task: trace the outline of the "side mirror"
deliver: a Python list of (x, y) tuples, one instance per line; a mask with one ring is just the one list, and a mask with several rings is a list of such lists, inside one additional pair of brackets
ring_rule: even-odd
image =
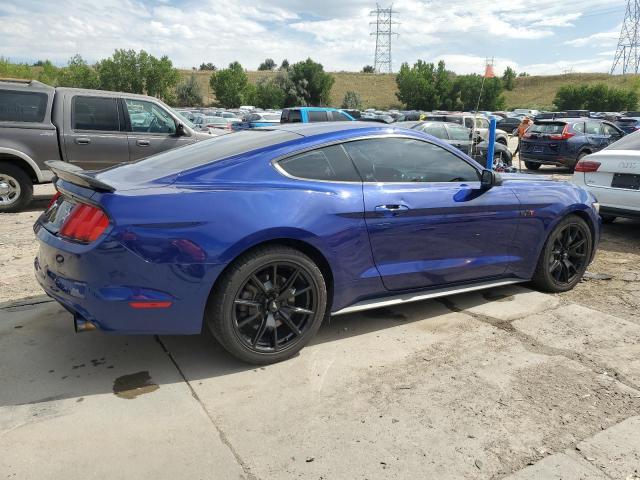
[(178, 123), (176, 129), (176, 135), (179, 136), (184, 136), (185, 134), (184, 124), (180, 123)]
[(491, 170), (484, 169), (481, 174), (481, 190), (488, 190), (494, 187), (494, 186), (498, 186), (502, 184), (502, 179), (499, 174)]

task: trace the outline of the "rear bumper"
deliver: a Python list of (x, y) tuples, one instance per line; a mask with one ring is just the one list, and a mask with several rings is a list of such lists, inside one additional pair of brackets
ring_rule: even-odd
[(577, 158), (562, 155), (558, 155), (536, 154), (520, 152), (520, 159), (526, 162), (550, 165), (569, 167), (573, 167), (577, 162)]
[[(99, 329), (115, 333), (132, 334), (196, 334), (201, 331), (204, 311), (211, 286), (224, 266), (220, 265), (154, 263), (146, 261), (112, 238), (105, 239), (99, 246), (90, 248), (65, 241), (53, 235), (44, 228), (37, 228), (36, 234), (40, 243), (40, 249), (34, 261), (35, 276), (44, 291), (73, 315), (76, 325), (83, 325), (87, 322)], [(136, 305), (143, 303), (159, 303), (170, 306), (159, 308), (133, 308), (131, 301)]]

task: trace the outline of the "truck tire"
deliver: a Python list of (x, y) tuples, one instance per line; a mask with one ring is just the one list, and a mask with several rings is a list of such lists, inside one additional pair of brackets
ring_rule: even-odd
[(525, 161), (525, 167), (529, 170), (538, 170), (541, 166), (541, 164), (532, 162), (529, 162)]
[(33, 184), (26, 172), (14, 164), (6, 162), (0, 162), (0, 212), (18, 212), (29, 204), (33, 195)]

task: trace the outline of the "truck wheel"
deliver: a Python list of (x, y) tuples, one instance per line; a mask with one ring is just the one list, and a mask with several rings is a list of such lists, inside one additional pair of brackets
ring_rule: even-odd
[(32, 198), (33, 192), (33, 185), (31, 180), (27, 174), (20, 168), (10, 163), (4, 162), (0, 162), (0, 212), (16, 212), (28, 205)]
[(525, 165), (528, 170), (532, 170), (534, 171), (539, 169), (541, 165), (542, 164), (531, 162), (529, 162), (525, 161)]

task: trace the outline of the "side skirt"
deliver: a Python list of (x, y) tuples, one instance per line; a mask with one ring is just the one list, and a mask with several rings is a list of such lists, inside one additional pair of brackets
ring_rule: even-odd
[(332, 313), (333, 316), (341, 315), (361, 311), (391, 306), (394, 305), (419, 301), (447, 296), (460, 294), (519, 283), (525, 282), (526, 280), (512, 278), (508, 279), (497, 280), (455, 287), (451, 287), (421, 291), (367, 300), (359, 302)]

